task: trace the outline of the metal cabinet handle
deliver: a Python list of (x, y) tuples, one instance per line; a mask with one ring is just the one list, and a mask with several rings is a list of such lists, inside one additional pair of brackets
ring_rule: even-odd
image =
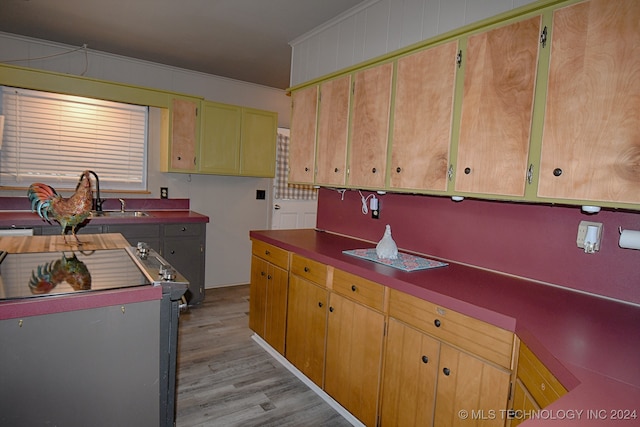
[(304, 266), (306, 267), (304, 267), (304, 272), (308, 273), (310, 271), (309, 267)]
[(429, 360), (427, 356), (425, 355), (423, 355), (421, 359), (423, 363), (426, 363), (424, 364), (428, 363)]
[(441, 325), (441, 321), (439, 319), (435, 319), (434, 321), (434, 325), (439, 328)]
[(351, 288), (352, 291), (355, 292), (357, 291), (357, 289), (356, 285), (352, 285)]
[(451, 372), (450, 369), (445, 367), (443, 370), (443, 372), (445, 376), (449, 376)]

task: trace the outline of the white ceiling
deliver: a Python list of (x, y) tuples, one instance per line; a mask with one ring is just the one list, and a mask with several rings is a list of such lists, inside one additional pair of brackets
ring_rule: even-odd
[(77, 46), (87, 44), (89, 49), (126, 56), (282, 89), (289, 86), (291, 55), (289, 42), (358, 4), (361, 0), (99, 0), (0, 0), (0, 31)]

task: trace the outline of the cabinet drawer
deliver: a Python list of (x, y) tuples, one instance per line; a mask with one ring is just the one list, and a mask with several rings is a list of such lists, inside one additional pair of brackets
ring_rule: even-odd
[(384, 286), (355, 275), (343, 271), (335, 268), (333, 279), (333, 291), (356, 301), (364, 304), (374, 309), (382, 311), (384, 298)]
[(203, 224), (197, 223), (191, 223), (189, 224), (170, 224), (164, 225), (164, 236), (195, 236), (203, 234)]
[(389, 315), (436, 337), (508, 369), (512, 368), (511, 363), (514, 337), (513, 333), (484, 322), (436, 305), (432, 303), (391, 288), (389, 299)]
[(252, 249), (252, 254), (286, 270), (289, 270), (289, 252), (285, 250), (258, 240), (253, 240)]
[(536, 402), (542, 409), (563, 395), (567, 393), (566, 389), (522, 341), (520, 346), (518, 362), (517, 375)]
[(291, 272), (323, 287), (326, 287), (327, 273), (327, 265), (316, 261), (314, 261), (296, 254), (292, 254), (291, 265)]
[(120, 225), (105, 225), (105, 232), (112, 233), (121, 233), (125, 238), (134, 237), (149, 237), (158, 238), (160, 234), (160, 226), (156, 224), (143, 224), (129, 225), (124, 224)]

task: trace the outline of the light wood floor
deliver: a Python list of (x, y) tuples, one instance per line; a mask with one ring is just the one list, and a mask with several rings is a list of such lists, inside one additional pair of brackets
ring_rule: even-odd
[(248, 309), (249, 287), (245, 285), (206, 290), (205, 301), (200, 307), (190, 309), (180, 316), (177, 385), (177, 427), (208, 426), (307, 426), (351, 426), (348, 422), (297, 378), (275, 360), (251, 338), (252, 332), (248, 327)]

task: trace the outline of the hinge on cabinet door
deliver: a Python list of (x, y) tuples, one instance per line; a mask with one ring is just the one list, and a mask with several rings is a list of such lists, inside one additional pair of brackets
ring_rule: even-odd
[(354, 80), (352, 83), (352, 95), (355, 94), (355, 87), (356, 83)]
[(456, 56), (456, 62), (459, 68), (461, 67), (462, 61), (462, 50), (459, 50), (458, 54)]
[(548, 37), (547, 26), (545, 26), (542, 31), (541, 35), (540, 36), (540, 43), (541, 43), (543, 48), (545, 48)]
[(512, 398), (513, 386), (513, 382), (510, 381), (509, 386), (508, 396), (508, 400), (509, 402)]
[(383, 336), (386, 336), (387, 334), (388, 324), (389, 323), (385, 321), (384, 326), (383, 332)]
[(448, 180), (451, 181), (452, 181), (453, 177), (453, 166), (451, 163), (450, 165), (447, 172)]
[(533, 171), (534, 165), (532, 164), (531, 163), (527, 171), (527, 180), (528, 184), (532, 184), (533, 176)]

